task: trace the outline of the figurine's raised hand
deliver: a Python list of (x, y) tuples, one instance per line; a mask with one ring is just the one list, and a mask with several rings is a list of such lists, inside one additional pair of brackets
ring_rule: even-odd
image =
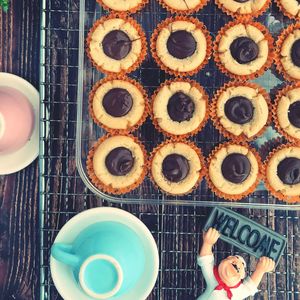
[(255, 285), (258, 286), (262, 279), (265, 273), (273, 271), (275, 267), (275, 262), (271, 258), (265, 257), (261, 257), (258, 262), (256, 268), (254, 272), (252, 273), (251, 278)]
[(215, 243), (216, 243), (220, 236), (219, 232), (215, 229), (213, 228), (209, 228), (207, 232), (203, 232), (203, 242), (202, 246), (200, 250), (199, 256), (204, 256), (211, 255), (212, 253), (212, 248)]
[(213, 246), (216, 243), (220, 236), (220, 233), (214, 228), (209, 228), (207, 232), (203, 232), (203, 243), (209, 245)]
[(265, 257), (261, 257), (258, 262), (257, 265), (256, 270), (257, 270), (264, 273), (270, 272), (274, 270), (275, 266), (275, 262), (271, 258)]

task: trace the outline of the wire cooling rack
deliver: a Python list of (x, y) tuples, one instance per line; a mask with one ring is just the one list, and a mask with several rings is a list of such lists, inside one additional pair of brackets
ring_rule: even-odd
[[(41, 95), (42, 105), (41, 109), (40, 168), (40, 229), (41, 233), (40, 254), (40, 299), (61, 299), (54, 286), (51, 277), (49, 265), (50, 248), (60, 228), (71, 218), (76, 214), (86, 209), (109, 204), (96, 197), (87, 190), (76, 171), (75, 160), (75, 138), (76, 116), (77, 65), (79, 14), (79, 0), (67, 0), (63, 1), (51, 0), (43, 0), (41, 35)], [(134, 214), (142, 220), (151, 231), (158, 245), (160, 256), (160, 271), (156, 285), (149, 299), (154, 300), (186, 300), (195, 299), (201, 292), (205, 286), (200, 270), (196, 265), (196, 260), (202, 229), (210, 209), (197, 207), (134, 205), (124, 205), (113, 205), (120, 207)], [(274, 273), (267, 275), (260, 287), (261, 291), (254, 299), (291, 300), (300, 300), (300, 229), (299, 214), (295, 211), (284, 211), (241, 209), (236, 211), (248, 216), (258, 222), (286, 236), (288, 240), (288, 246)], [(215, 251), (217, 258), (221, 259), (232, 253), (238, 253), (237, 249), (221, 241), (217, 245)], [(255, 264), (255, 259), (242, 253), (249, 266), (249, 271), (253, 271)]]

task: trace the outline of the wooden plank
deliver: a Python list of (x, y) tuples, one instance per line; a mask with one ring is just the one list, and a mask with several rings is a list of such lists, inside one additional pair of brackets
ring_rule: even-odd
[[(7, 176), (0, 177), (0, 299), (38, 299), (39, 262), (38, 235), (38, 165), (37, 160), (34, 163), (21, 172)], [(15, 0), (10, 2), (10, 10), (6, 13), (0, 11), (0, 71), (13, 73), (22, 77), (29, 81), (38, 89), (39, 83), (39, 32), (40, 0), (27, 1)]]

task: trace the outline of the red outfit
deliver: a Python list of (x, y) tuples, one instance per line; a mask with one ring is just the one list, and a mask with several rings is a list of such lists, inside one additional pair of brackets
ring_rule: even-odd
[(237, 288), (241, 285), (242, 281), (240, 281), (237, 285), (233, 286), (230, 287), (225, 284), (221, 279), (218, 272), (218, 268), (219, 267), (215, 266), (213, 272), (214, 270), (214, 275), (218, 283), (217, 288), (216, 286), (215, 290), (220, 290), (224, 289), (226, 291), (228, 298), (229, 299), (231, 300), (232, 298), (232, 294), (231, 289)]

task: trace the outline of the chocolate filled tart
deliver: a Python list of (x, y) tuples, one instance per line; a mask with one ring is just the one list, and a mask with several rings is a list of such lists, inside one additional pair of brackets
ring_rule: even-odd
[(268, 93), (260, 86), (258, 84), (238, 81), (234, 81), (226, 84), (216, 92), (211, 105), (211, 117), (216, 128), (226, 137), (238, 141), (248, 141), (252, 140), (263, 133), (271, 120), (271, 114), (269, 111), (269, 106), (271, 102)]
[(89, 108), (90, 114), (95, 122), (100, 126), (112, 133), (117, 131), (125, 133), (137, 129), (145, 120), (149, 111), (149, 107), (146, 93), (142, 86), (136, 81), (124, 76), (113, 77), (111, 76), (103, 79), (97, 82), (90, 93), (89, 100)]
[(245, 79), (252, 79), (263, 74), (263, 72), (271, 66), (273, 59), (272, 49), (273, 45), (273, 40), (266, 27), (259, 23), (243, 20), (240, 21), (230, 22), (221, 29), (218, 34), (214, 44), (214, 57), (218, 67), (221, 71), (234, 78)]
[(208, 0), (159, 0), (160, 4), (165, 8), (172, 13), (185, 14), (189, 14), (197, 12), (201, 9), (207, 4)]
[(192, 75), (196, 73), (206, 65), (211, 54), (211, 38), (204, 24), (197, 19), (182, 16), (178, 16), (173, 18), (168, 18), (159, 24), (152, 35), (151, 40), (151, 52), (158, 65), (165, 71), (170, 74), (177, 75)]
[(150, 160), (151, 179), (158, 188), (168, 194), (175, 195), (182, 195), (190, 193), (193, 189), (197, 187), (205, 173), (205, 163), (201, 151), (193, 143), (186, 141), (171, 141), (171, 140), (163, 143), (153, 150)]
[(278, 91), (273, 108), (273, 117), (276, 128), (285, 138), (292, 142), (299, 144), (300, 142), (300, 83), (291, 85), (287, 85), (284, 89)]
[(131, 1), (125, 0), (97, 0), (98, 3), (106, 9), (108, 10), (112, 10), (118, 12), (125, 12), (134, 13), (140, 10), (147, 4), (149, 0), (129, 0)]
[(278, 71), (283, 74), (283, 75), (287, 80), (298, 81), (300, 80), (300, 23), (290, 25), (290, 26), (283, 30), (278, 39), (276, 43), (276, 55), (275, 60)]
[(296, 19), (299, 20), (300, 18), (300, 4), (299, 0), (275, 0), (276, 3), (282, 12), (283, 14), (292, 19)]
[(165, 82), (157, 89), (152, 98), (152, 102), (151, 117), (156, 128), (168, 136), (178, 137), (183, 138), (195, 134), (201, 130), (205, 124), (208, 116), (207, 112), (208, 102), (208, 97), (205, 91), (197, 82), (186, 79), (174, 79)]
[(111, 15), (103, 17), (95, 22), (88, 35), (87, 40), (87, 53), (94, 66), (102, 72), (107, 74), (128, 73), (136, 69), (146, 55), (146, 40), (145, 35), (140, 25), (134, 19), (122, 14), (111, 14)]
[(87, 163), (87, 168), (88, 174), (91, 180), (96, 187), (103, 191), (114, 194), (124, 194), (134, 189), (142, 183), (146, 173), (146, 161), (147, 163), (146, 153), (143, 145), (133, 136), (121, 135), (107, 135), (98, 140), (98, 141), (94, 147), (89, 152)]
[(281, 145), (270, 154), (266, 162), (264, 167), (265, 179), (265, 183), (267, 188), (273, 195), (279, 199), (283, 200), (290, 203), (300, 202), (300, 146), (295, 145), (291, 144)]
[(261, 160), (256, 151), (245, 144), (237, 144), (225, 143), (216, 147), (209, 156), (208, 163), (208, 172), (207, 179), (209, 187), (220, 197), (230, 200), (239, 200), (248, 195), (254, 191), (261, 178)]
[(271, 0), (259, 0), (261, 1), (253, 0), (215, 0), (215, 1), (219, 8), (225, 12), (227, 14), (235, 18), (253, 18), (257, 17), (265, 12), (269, 6), (271, 2)]

